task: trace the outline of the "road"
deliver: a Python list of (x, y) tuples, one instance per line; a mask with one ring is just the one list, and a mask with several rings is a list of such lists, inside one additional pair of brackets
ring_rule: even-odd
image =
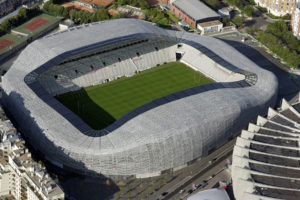
[[(155, 195), (154, 199), (159, 198), (162, 200), (175, 199), (179, 199), (182, 197), (179, 193), (180, 189), (185, 189), (185, 191), (188, 191), (193, 183), (200, 183), (204, 180), (207, 180), (207, 178), (217, 172), (220, 168), (224, 167), (224, 162), (231, 156), (234, 144), (235, 144), (235, 139), (230, 141), (212, 153), (182, 170), (180, 177), (178, 177), (179, 182), (173, 181), (176, 184), (168, 184), (161, 188), (159, 193)], [(169, 193), (165, 196), (160, 195), (165, 192)]]

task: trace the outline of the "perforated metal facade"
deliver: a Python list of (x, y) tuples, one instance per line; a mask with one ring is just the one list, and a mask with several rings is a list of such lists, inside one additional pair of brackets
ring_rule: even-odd
[[(121, 19), (85, 25), (37, 40), (31, 44), (23, 51), (3, 78), (4, 104), (14, 117), (28, 139), (34, 147), (45, 154), (46, 158), (60, 166), (64, 165), (82, 172), (94, 172), (109, 175), (139, 175), (143, 174), (154, 175), (161, 171), (183, 165), (192, 160), (207, 154), (210, 149), (220, 146), (236, 133), (259, 113), (264, 113), (267, 107), (275, 102), (277, 95), (277, 79), (273, 74), (260, 68), (240, 53), (220, 40), (209, 37), (205, 37), (185, 32), (179, 32), (161, 29), (147, 22), (133, 19)], [(125, 116), (106, 129), (101, 132), (94, 131), (73, 113), (61, 104), (41, 86), (37, 79), (39, 75), (71, 56), (106, 45), (140, 38), (161, 39), (190, 46), (199, 50), (199, 55), (205, 55), (228, 70), (237, 73), (245, 74), (246, 79), (241, 81), (229, 83), (217, 83), (191, 89), (154, 101), (139, 108)], [(195, 59), (191, 58), (191, 63)]]

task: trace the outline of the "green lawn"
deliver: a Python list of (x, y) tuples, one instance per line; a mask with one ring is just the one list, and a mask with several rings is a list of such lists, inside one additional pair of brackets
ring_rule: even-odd
[(127, 113), (147, 103), (170, 94), (198, 86), (213, 83), (213, 80), (207, 78), (202, 74), (181, 63), (176, 62), (172, 62), (140, 72), (139, 74), (129, 78), (123, 77), (117, 80), (96, 86), (87, 87), (79, 91), (64, 94), (57, 97), (57, 99), (79, 116), (88, 124), (93, 128), (99, 130), (106, 127)]
[(16, 36), (11, 34), (6, 34), (2, 36), (1, 35), (0, 40), (3, 39), (9, 40), (15, 42), (9, 46), (5, 48), (0, 50), (0, 54), (5, 53), (11, 49), (15, 47), (21, 43), (25, 41), (26, 41), (27, 37)]
[[(42, 14), (35, 17), (23, 24), (13, 29), (13, 30), (27, 34), (30, 36), (34, 35), (44, 30), (53, 24), (57, 22), (62, 19), (60, 17), (56, 17), (46, 14)], [(24, 27), (29, 24), (33, 22), (35, 20), (40, 18), (45, 19), (49, 21), (49, 22), (32, 31), (29, 30), (25, 28)]]

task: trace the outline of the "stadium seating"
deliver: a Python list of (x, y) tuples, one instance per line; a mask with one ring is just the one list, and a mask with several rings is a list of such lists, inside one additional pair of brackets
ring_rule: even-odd
[(182, 62), (190, 66), (211, 78), (217, 82), (232, 82), (242, 80), (244, 79), (244, 76), (238, 73), (233, 72), (223, 67), (207, 56), (203, 53), (199, 52), (200, 51), (188, 45), (183, 45), (180, 49), (180, 53), (183, 55), (181, 59)]
[(164, 63), (176, 61), (176, 52), (179, 52), (183, 55), (180, 61), (218, 82), (232, 82), (242, 80), (246, 77), (240, 73), (236, 73), (227, 69), (214, 61), (205, 54), (194, 48), (188, 45), (182, 45), (178, 51), (178, 46), (164, 40), (156, 40), (154, 41), (148, 41), (147, 45), (138, 43), (133, 45), (79, 59), (75, 59), (75, 61), (67, 62), (57, 66), (46, 72), (39, 77), (40, 82), (49, 93), (53, 95), (57, 95), (92, 85), (97, 85), (105, 82), (114, 80), (120, 77), (125, 76), (129, 77), (139, 72)]
[(149, 41), (147, 45), (141, 44), (137, 44), (100, 54), (70, 62), (67, 62), (51, 69), (43, 74), (39, 77), (40, 82), (49, 93), (53, 95), (56, 95), (80, 89), (80, 88), (99, 84), (116, 79), (123, 76), (131, 77), (136, 73), (167, 62), (175, 61), (175, 45), (169, 42), (156, 40), (154, 41)]

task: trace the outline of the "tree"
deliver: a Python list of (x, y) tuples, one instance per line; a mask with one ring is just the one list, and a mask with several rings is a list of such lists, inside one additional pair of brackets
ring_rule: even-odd
[(255, 1), (253, 0), (246, 0), (252, 5), (256, 5)]
[(238, 26), (239, 27), (243, 25), (243, 20), (240, 16), (236, 15), (232, 20), (232, 22)]
[(65, 9), (64, 7), (62, 15), (64, 18), (68, 18), (69, 16), (69, 11), (66, 7)]
[(219, 0), (205, 0), (205, 3), (210, 6), (210, 7), (215, 8), (219, 5)]
[(6, 31), (8, 31), (12, 28), (11, 27), (10, 19), (8, 18), (4, 20), (1, 24), (2, 28)]
[(23, 8), (20, 9), (18, 13), (18, 15), (20, 15), (24, 17), (26, 20), (27, 16), (27, 9), (23, 7)]
[(3, 28), (4, 27), (0, 26), (0, 36), (4, 35), (6, 32)]
[(230, 21), (227, 17), (224, 17), (222, 20), (223, 25), (225, 26), (229, 25)]
[(242, 14), (247, 15), (245, 16), (252, 17), (253, 16), (255, 11), (254, 10), (251, 6), (247, 5), (249, 6), (245, 6), (242, 10)]
[(232, 6), (240, 7), (242, 4), (242, 0), (226, 0), (227, 3)]
[(101, 9), (96, 11), (96, 15), (97, 21), (101, 21), (109, 19), (109, 15), (107, 10), (105, 9)]
[(286, 23), (283, 21), (282, 20), (272, 23), (268, 24), (267, 29), (268, 32), (274, 33), (274, 34), (279, 36), (280, 35), (283, 33), (284, 33), (288, 31), (288, 27)]
[(77, 17), (77, 11), (75, 9), (71, 9), (73, 10), (70, 10), (69, 15), (72, 20), (73, 20), (74, 22)]
[(49, 6), (53, 3), (50, 1), (46, 1), (48, 2), (44, 3), (43, 8), (44, 10), (49, 12)]

